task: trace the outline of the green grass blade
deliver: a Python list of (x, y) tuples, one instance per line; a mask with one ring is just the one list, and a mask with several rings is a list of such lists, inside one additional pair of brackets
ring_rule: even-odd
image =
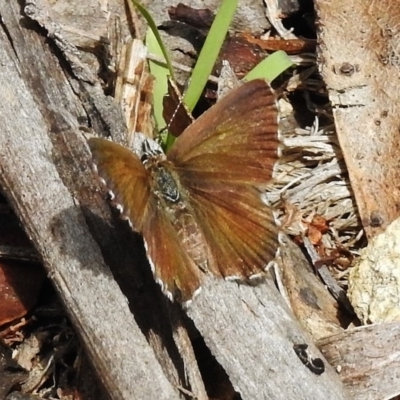
[[(166, 124), (163, 117), (163, 98), (167, 91), (167, 79), (169, 75), (170, 77), (170, 72), (166, 65), (158, 63), (153, 61), (149, 61), (149, 67), (150, 71), (154, 78), (153, 95), (153, 113), (156, 124), (157, 130), (159, 131), (164, 128), (165, 128)], [(158, 56), (162, 54), (162, 50), (157, 39), (152, 30), (148, 29), (146, 36), (146, 45), (149, 52)]]
[(189, 86), (184, 97), (184, 101), (189, 110), (193, 110), (199, 99), (210, 75), (214, 66), (221, 48), (226, 36), (237, 6), (237, 0), (223, 0), (211, 27), (201, 51), (191, 76)]
[(174, 77), (174, 73), (171, 61), (169, 54), (162, 41), (161, 37), (159, 33), (156, 25), (153, 19), (150, 14), (145, 7), (143, 7), (140, 3), (135, 0), (132, 0), (133, 3), (137, 8), (145, 19), (150, 29), (153, 33), (158, 43), (164, 57), (169, 73), (172, 78)]
[(244, 78), (245, 80), (249, 81), (254, 79), (261, 78), (266, 80), (270, 82), (274, 80), (278, 76), (284, 72), (287, 69), (294, 65), (293, 63), (284, 51), (279, 50), (269, 56), (263, 60), (252, 69)]

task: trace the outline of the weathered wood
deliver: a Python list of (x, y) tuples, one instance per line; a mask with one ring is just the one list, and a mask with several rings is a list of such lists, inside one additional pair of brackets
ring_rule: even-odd
[[(318, 398), (341, 399), (347, 398), (335, 371), (325, 362), (326, 372), (318, 376), (309, 371), (301, 362), (293, 349), (294, 344), (308, 344), (313, 358), (322, 356), (314, 346), (311, 337), (302, 330), (285, 304), (282, 297), (270, 281), (266, 281), (253, 287), (246, 285), (210, 278), (187, 311), (213, 354), (225, 369), (234, 387), (241, 395), (243, 399), (303, 399)], [(286, 250), (283, 257), (292, 257), (291, 250)]]
[(398, 2), (390, 0), (368, 2), (357, 0), (350, 2), (346, 0), (335, 1), (315, 0), (318, 19), (319, 35), (320, 71), (328, 90), (333, 109), (337, 133), (347, 167), (359, 214), (366, 232), (369, 237), (381, 232), (394, 220), (400, 216), (398, 201), (400, 186), (400, 170), (398, 166), (398, 150), (399, 146), (398, 121), (400, 99), (398, 87), (399, 61), (399, 49), (398, 44), (400, 16)]
[(312, 270), (308, 262), (304, 257), (300, 250), (289, 240), (287, 239), (285, 249), (282, 250), (282, 254), (287, 256), (283, 259), (283, 264), (280, 270), (283, 286), (281, 292), (287, 292), (288, 301), (293, 312), (297, 319), (305, 330), (310, 334), (314, 341), (341, 331), (342, 330), (341, 323), (342, 316), (335, 299), (331, 296), (326, 287), (323, 287), (317, 277), (316, 272)]
[(276, 289), (268, 282), (256, 287), (251, 287), (231, 282), (213, 281), (210, 285), (206, 285), (188, 312), (204, 338), (207, 345), (226, 371), (236, 391), (240, 393), (243, 399), (305, 399), (325, 397), (331, 399), (343, 399), (347, 398), (335, 373), (325, 361), (326, 372), (319, 376), (313, 374), (298, 358), (293, 348), (294, 344), (308, 344), (313, 357), (321, 357), (308, 336), (304, 335), (299, 325), (294, 321)]
[(387, 399), (395, 398), (400, 392), (400, 382), (398, 378), (400, 373), (400, 323), (383, 323), (351, 329), (338, 334), (327, 337), (318, 341), (317, 345), (331, 364), (338, 372), (343, 382), (348, 388), (354, 399), (366, 400)]

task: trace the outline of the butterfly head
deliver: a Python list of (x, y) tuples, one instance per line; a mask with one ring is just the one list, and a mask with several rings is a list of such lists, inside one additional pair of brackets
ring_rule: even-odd
[(158, 143), (154, 141), (147, 138), (145, 138), (142, 143), (141, 146), (141, 152), (140, 150), (141, 155), (140, 159), (144, 165), (150, 160), (155, 159), (162, 160), (166, 159), (166, 157), (164, 153)]

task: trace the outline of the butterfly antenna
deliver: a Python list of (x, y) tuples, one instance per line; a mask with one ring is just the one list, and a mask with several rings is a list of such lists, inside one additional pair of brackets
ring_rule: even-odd
[(170, 128), (172, 123), (176, 116), (180, 108), (183, 104), (183, 96), (181, 93), (177, 93), (177, 95), (179, 98), (178, 104), (177, 105), (166, 127), (166, 129), (168, 132)]

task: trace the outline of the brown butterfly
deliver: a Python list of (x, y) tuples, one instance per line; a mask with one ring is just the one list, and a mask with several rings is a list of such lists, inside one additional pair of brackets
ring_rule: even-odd
[(263, 193), (262, 186), (271, 180), (274, 165), (279, 156), (278, 115), (275, 95), (264, 80), (253, 80), (234, 90), (203, 114), (180, 135), (166, 155), (162, 152), (145, 149), (142, 159), (126, 148), (105, 139), (93, 138), (88, 141), (99, 174), (104, 180), (121, 211), (122, 217), (129, 219), (136, 231), (142, 234), (155, 278), (169, 298), (187, 303), (200, 288), (203, 274), (210, 273), (224, 278), (247, 279), (260, 274), (274, 257), (278, 246), (278, 230), (271, 210), (262, 199)]

